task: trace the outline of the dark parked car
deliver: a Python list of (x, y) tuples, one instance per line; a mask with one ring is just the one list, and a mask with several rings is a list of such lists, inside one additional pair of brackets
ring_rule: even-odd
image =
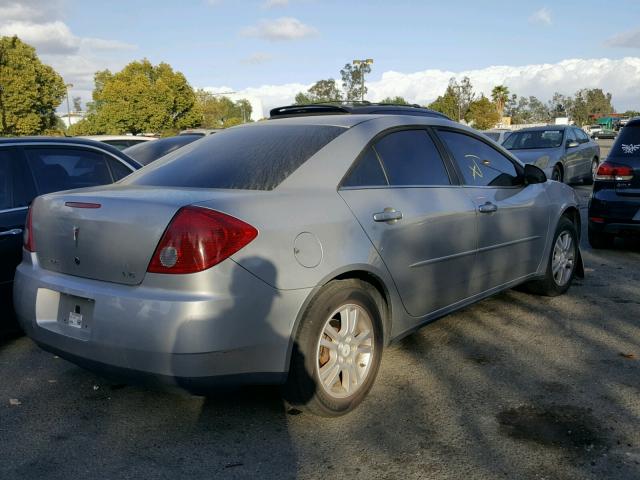
[(565, 125), (552, 125), (541, 127), (527, 128), (514, 132), (503, 142), (502, 146), (508, 149), (524, 163), (533, 164), (544, 170), (548, 178), (565, 183), (574, 183), (582, 181), (587, 184), (591, 184), (600, 159), (600, 147), (595, 141), (591, 140), (585, 132), (577, 127)]
[(125, 153), (142, 165), (146, 165), (169, 153), (170, 153), (190, 143), (203, 138), (203, 135), (195, 133), (190, 135), (185, 133), (177, 136), (168, 137), (150, 142), (146, 142), (124, 149)]
[(605, 162), (601, 164), (597, 172), (589, 207), (588, 235), (590, 244), (595, 248), (605, 248), (611, 245), (616, 235), (640, 234), (640, 117), (628, 121), (626, 126), (622, 128)]
[(74, 138), (55, 138), (40, 137), (36, 138), (0, 138), (0, 306), (0, 325), (12, 309), (11, 294), (14, 272), (22, 257), (22, 243), (28, 207), (35, 196), (57, 191), (107, 184), (119, 180), (140, 167), (138, 163), (122, 153), (115, 147), (94, 141)]

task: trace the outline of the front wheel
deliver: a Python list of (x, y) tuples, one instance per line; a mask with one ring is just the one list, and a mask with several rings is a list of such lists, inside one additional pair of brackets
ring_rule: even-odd
[(334, 281), (325, 286), (310, 304), (305, 312), (295, 338), (288, 380), (284, 388), (285, 399), (293, 406), (301, 408), (321, 416), (338, 416), (350, 412), (363, 400), (373, 385), (380, 363), (383, 346), (382, 308), (383, 300), (377, 290), (368, 284), (357, 280), (350, 279)]
[(555, 166), (552, 172), (551, 179), (562, 183), (563, 181), (563, 175), (562, 171), (559, 166)]
[(599, 167), (599, 163), (598, 159), (594, 157), (591, 163), (591, 171), (589, 176), (587, 176), (584, 180), (584, 184), (588, 185), (592, 185), (594, 182), (597, 171)]
[(569, 288), (572, 282), (576, 272), (576, 265), (578, 261), (578, 237), (575, 225), (567, 217), (562, 217), (558, 223), (554, 237), (545, 275), (543, 279), (534, 281), (527, 284), (527, 289), (532, 293), (547, 296), (557, 296), (566, 292)]

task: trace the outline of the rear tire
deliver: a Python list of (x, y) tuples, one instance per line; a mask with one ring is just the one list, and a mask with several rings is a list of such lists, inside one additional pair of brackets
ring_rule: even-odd
[(383, 346), (383, 322), (382, 315), (384, 302), (378, 291), (367, 283), (353, 279), (333, 281), (326, 285), (311, 302), (303, 315), (299, 329), (295, 337), (288, 379), (284, 387), (284, 397), (290, 405), (321, 416), (330, 417), (343, 415), (354, 409), (365, 397), (373, 385), (380, 363)]
[(571, 285), (576, 273), (576, 267), (579, 260), (578, 249), (578, 236), (576, 228), (573, 222), (566, 217), (561, 217), (559, 221), (555, 232), (544, 278), (529, 283), (525, 286), (529, 292), (539, 295), (548, 296), (557, 296), (566, 292)]
[(594, 157), (591, 164), (591, 172), (590, 176), (586, 177), (584, 181), (585, 186), (586, 185), (593, 185), (595, 178), (596, 173), (599, 166), (599, 162), (597, 158), (595, 157)]
[(557, 181), (561, 183), (563, 183), (563, 173), (560, 167), (556, 165), (553, 169), (551, 179)]
[(615, 240), (615, 236), (611, 234), (597, 231), (590, 228), (588, 230), (588, 241), (592, 248), (597, 249), (602, 249), (611, 248), (613, 245)]

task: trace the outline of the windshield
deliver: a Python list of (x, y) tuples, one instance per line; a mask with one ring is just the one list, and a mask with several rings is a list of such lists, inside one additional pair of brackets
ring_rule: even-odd
[(528, 149), (558, 148), (562, 143), (563, 137), (563, 131), (555, 129), (554, 130), (548, 129), (550, 130), (538, 130), (515, 132), (510, 135), (502, 145), (509, 150)]
[(335, 126), (262, 124), (250, 126), (232, 128), (222, 132), (207, 136), (167, 156), (163, 159), (150, 165), (139, 175), (127, 177), (126, 183), (139, 185), (206, 188), (271, 190), (277, 186), (318, 151), (347, 129)]

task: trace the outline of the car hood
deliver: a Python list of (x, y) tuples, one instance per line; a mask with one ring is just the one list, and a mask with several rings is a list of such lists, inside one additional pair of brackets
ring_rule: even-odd
[(557, 150), (548, 148), (544, 149), (520, 149), (510, 150), (510, 152), (518, 158), (522, 162), (526, 164), (533, 164), (541, 168), (545, 168), (549, 164), (551, 159), (558, 156)]

